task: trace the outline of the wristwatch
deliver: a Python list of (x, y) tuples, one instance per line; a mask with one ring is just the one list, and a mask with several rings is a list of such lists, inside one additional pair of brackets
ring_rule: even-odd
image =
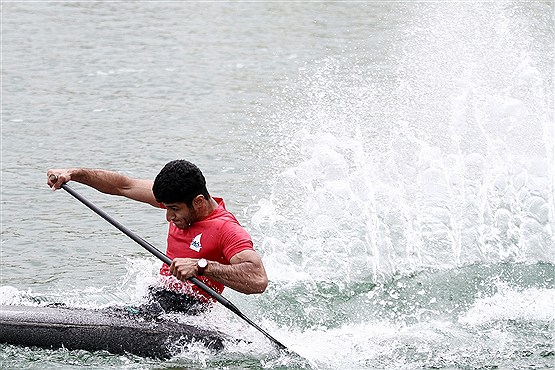
[(197, 261), (197, 268), (198, 270), (197, 275), (202, 276), (208, 264), (208, 262), (206, 259), (202, 258)]

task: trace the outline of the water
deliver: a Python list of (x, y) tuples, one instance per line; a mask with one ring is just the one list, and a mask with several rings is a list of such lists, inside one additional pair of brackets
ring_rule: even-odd
[[(0, 291), (2, 303), (37, 305), (55, 301), (88, 308), (137, 303), (155, 277), (160, 263), (64, 192), (51, 192), (46, 186), (46, 168), (76, 166), (109, 168), (139, 177), (153, 177), (168, 160), (186, 158), (203, 168), (212, 194), (224, 197), (229, 207), (252, 234), (271, 279), (266, 294), (245, 297), (227, 289), (225, 295), (249, 317), (306, 360), (278, 354), (262, 335), (220, 306), (197, 322), (253, 343), (232, 345), (217, 355), (194, 345), (167, 361), (83, 351), (30, 349), (1, 344), (0, 361), (3, 368), (51, 369), (111, 368), (136, 369), (202, 368), (233, 369), (292, 368), (402, 369), (555, 368), (555, 306), (553, 64), (553, 2), (441, 2), (239, 2), (122, 2), (15, 2), (2, 4), (2, 263)], [(163, 213), (148, 206), (106, 196), (75, 184), (76, 190), (155, 245), (164, 248), (166, 228)]]

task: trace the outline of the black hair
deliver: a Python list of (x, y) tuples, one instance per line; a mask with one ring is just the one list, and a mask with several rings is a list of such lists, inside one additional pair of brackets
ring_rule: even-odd
[(161, 203), (173, 203), (184, 202), (187, 206), (192, 207), (193, 199), (199, 195), (203, 195), (206, 200), (211, 199), (206, 186), (206, 181), (201, 171), (197, 166), (190, 162), (185, 160), (175, 160), (166, 164), (156, 177), (153, 185), (152, 190), (157, 201)]

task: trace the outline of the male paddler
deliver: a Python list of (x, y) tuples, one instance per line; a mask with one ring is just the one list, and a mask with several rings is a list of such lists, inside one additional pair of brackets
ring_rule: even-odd
[(175, 160), (166, 164), (154, 180), (139, 179), (131, 178), (117, 172), (99, 169), (74, 168), (68, 169), (48, 169), (48, 185), (55, 190), (71, 180), (82, 183), (104, 193), (123, 196), (136, 201), (147, 203), (165, 210), (169, 226), (166, 255), (173, 260), (171, 266), (163, 265), (159, 273), (164, 276), (159, 287), (151, 287), (150, 293), (154, 301), (160, 304), (164, 310), (197, 313), (209, 307), (213, 299), (186, 279), (196, 276), (220, 294), (226, 286), (244, 294), (255, 294), (264, 292), (267, 286), (267, 276), (260, 255), (254, 250), (251, 236), (239, 223), (232, 213), (226, 210), (223, 199), (212, 197), (207, 190), (206, 181), (200, 169), (195, 165), (185, 160)]

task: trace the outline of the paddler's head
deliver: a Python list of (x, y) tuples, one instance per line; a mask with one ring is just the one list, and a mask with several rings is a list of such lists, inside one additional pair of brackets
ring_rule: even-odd
[(155, 179), (152, 190), (157, 201), (163, 205), (166, 209), (166, 218), (173, 223), (179, 228), (185, 228), (193, 223), (203, 219), (212, 211), (211, 204), (211, 197), (206, 186), (206, 181), (201, 171), (197, 166), (190, 162), (185, 160), (175, 160), (166, 164)]

